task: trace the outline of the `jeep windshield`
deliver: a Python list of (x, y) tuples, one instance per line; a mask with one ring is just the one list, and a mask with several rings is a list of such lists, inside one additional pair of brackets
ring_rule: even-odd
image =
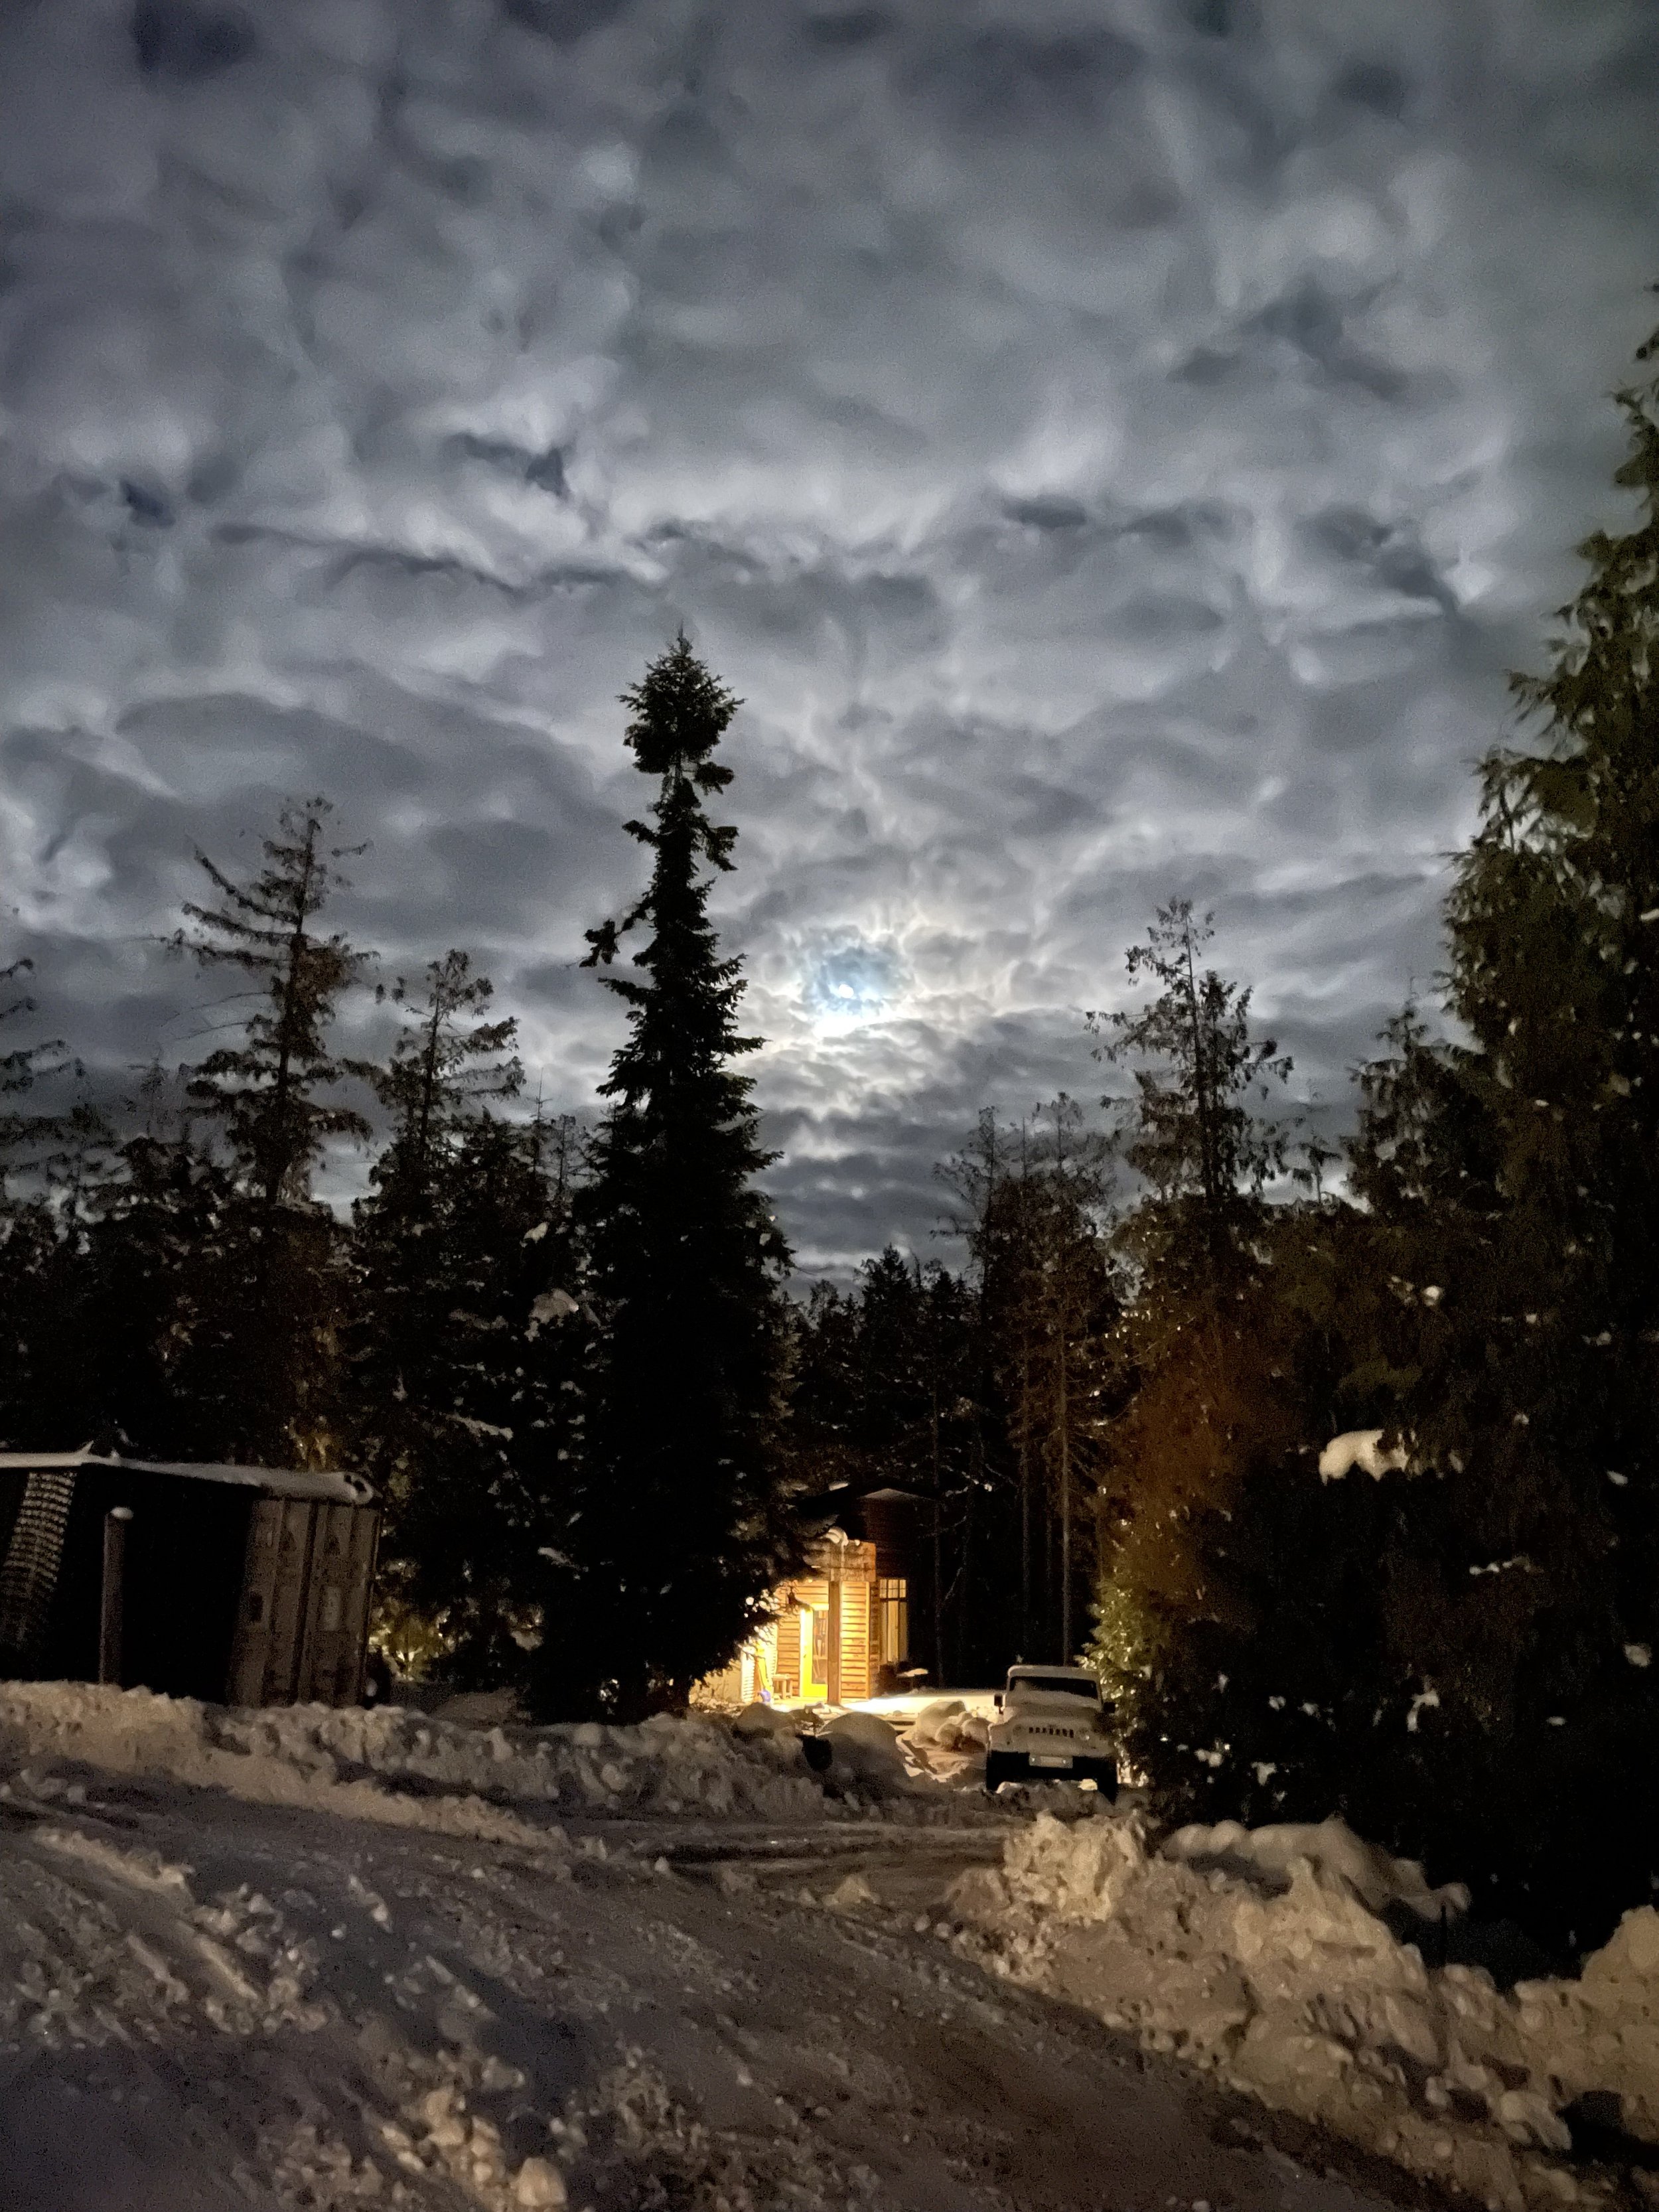
[(1098, 1682), (1068, 1677), (1019, 1674), (1010, 1677), (1007, 1687), (1010, 1693), (1021, 1690), (1073, 1695), (1092, 1701), (1099, 1700), (1100, 1692)]

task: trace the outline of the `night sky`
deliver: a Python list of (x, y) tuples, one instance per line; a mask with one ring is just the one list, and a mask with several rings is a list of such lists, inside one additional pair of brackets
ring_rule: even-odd
[(630, 899), (644, 859), (619, 826), (646, 801), (615, 698), (680, 625), (745, 703), (726, 739), (739, 866), (715, 896), (726, 945), (744, 956), (779, 1212), (805, 1270), (844, 1269), (891, 1236), (927, 1252), (941, 1198), (930, 1170), (988, 1103), (1017, 1115), (1059, 1088), (1099, 1097), (1081, 1009), (1123, 1001), (1123, 950), (1172, 894), (1216, 909), (1218, 964), (1255, 982), (1256, 1010), (1340, 1127), (1351, 1066), (1412, 984), (1431, 985), (1447, 856), (1472, 827), (1472, 760), (1513, 724), (1503, 672), (1542, 662), (1551, 611), (1577, 585), (1576, 541), (1634, 513), (1610, 481), (1625, 440), (1608, 394), (1659, 312), (1659, 14), (1646, 0), (936, 0), (816, 7), (792, 0), (0, 0), (0, 842), (6, 957), (33, 955), (42, 1030), (70, 1036), (107, 1088), (135, 1064), (208, 1050), (227, 986), (161, 954), (201, 845), (239, 869), (286, 793), (330, 793), (345, 842), (372, 841), (339, 921), (397, 975), (458, 944), (493, 975), (550, 1109), (589, 1109), (620, 1015), (580, 959), (583, 931)]

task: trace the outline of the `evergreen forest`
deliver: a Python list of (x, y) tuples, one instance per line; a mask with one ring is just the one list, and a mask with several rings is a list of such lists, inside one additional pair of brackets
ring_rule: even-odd
[[(707, 902), (741, 854), (718, 811), (732, 775), (720, 744), (741, 703), (680, 634), (623, 696), (623, 738), (642, 779), (638, 900), (589, 933), (587, 965), (624, 1009), (627, 1031), (590, 1115), (551, 1120), (534, 1107), (514, 1026), (464, 946), (400, 978), (333, 925), (360, 826), (305, 796), (261, 824), (254, 865), (205, 854), (172, 944), (225, 1009), (215, 1048), (182, 1071), (136, 1070), (120, 1102), (78, 1077), (72, 1038), (55, 1043), (52, 979), (14, 963), (0, 1005), (0, 1438), (7, 1447), (361, 1470), (386, 1500), (378, 1635), (401, 1667), (473, 1686), (513, 1686), (542, 1717), (629, 1720), (678, 1709), (765, 1618), (768, 1592), (801, 1561), (825, 1492), (898, 1487), (922, 1502), (935, 1565), (910, 1652), (935, 1684), (989, 1684), (1013, 1658), (1082, 1659), (1099, 1671), (1132, 1759), (1166, 1817), (1347, 1820), (1558, 1944), (1587, 1946), (1659, 1885), (1659, 376), (1622, 390), (1631, 527), (1582, 543), (1583, 581), (1532, 673), (1511, 678), (1516, 731), (1478, 763), (1479, 827), (1447, 874), (1443, 968), (1429, 998), (1404, 1002), (1355, 1076), (1340, 1152), (1298, 1116), (1291, 1062), (1253, 1015), (1251, 981), (1213, 964), (1216, 917), (1172, 895), (1131, 948), (1102, 948), (1098, 1012), (1078, 1021), (1089, 1097), (964, 1106), (960, 1146), (938, 1167), (942, 1258), (888, 1248), (844, 1285), (800, 1282), (770, 1203), (738, 963), (722, 951)], [(378, 998), (381, 1055), (348, 1054), (346, 1012)], [(319, 1169), (356, 1158), (356, 1197), (325, 1204)]]

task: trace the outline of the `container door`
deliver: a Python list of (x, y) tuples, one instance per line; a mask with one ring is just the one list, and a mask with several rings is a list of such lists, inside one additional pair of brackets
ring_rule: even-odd
[(352, 1522), (356, 1509), (344, 1504), (321, 1504), (313, 1509), (314, 1528), (301, 1656), (294, 1692), (296, 1702), (335, 1703), (343, 1661), (347, 1661), (347, 1606), (350, 1590), (349, 1565)]
[(225, 1694), (228, 1704), (256, 1708), (266, 1702), (270, 1668), (284, 1510), (282, 1501), (262, 1498), (255, 1502), (250, 1517), (240, 1603), (234, 1636)]
[(282, 1705), (295, 1701), (303, 1650), (316, 1508), (302, 1500), (281, 1501), (276, 1571), (272, 1605), (270, 1647), (264, 1702)]

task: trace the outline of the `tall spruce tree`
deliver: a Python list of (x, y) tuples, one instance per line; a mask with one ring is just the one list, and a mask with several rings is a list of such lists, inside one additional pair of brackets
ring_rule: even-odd
[(471, 1154), (473, 1126), (489, 1100), (514, 1097), (523, 1084), (514, 1019), (486, 1019), (494, 988), (487, 977), (473, 975), (467, 954), (454, 949), (427, 967), (422, 990), (399, 978), (388, 996), (401, 1018), (391, 1053), (367, 1077), (392, 1122), (389, 1140), (370, 1170), (368, 1192), (353, 1206), (355, 1290), (350, 1360), (365, 1414), (365, 1448), (396, 1464), (416, 1488), (421, 1478), (404, 1464), (411, 1452), (422, 1462), (429, 1443), (441, 1457), (454, 1447), (447, 1425), (461, 1408), (451, 1369), (457, 1346), (452, 1311), (459, 1301), (451, 1249), (477, 1190), (459, 1188), (459, 1170)]
[[(63, 1073), (68, 1063), (52, 1058), (64, 1050), (57, 1040), (46, 1043), (15, 1046), (0, 1054), (0, 1179), (11, 1170), (21, 1154), (52, 1133), (58, 1125), (53, 1116), (23, 1111), (14, 1101), (20, 1100), (43, 1076)], [(36, 1012), (38, 1006), (24, 981), (33, 972), (33, 962), (23, 957), (0, 969), (0, 1026)]]
[(367, 1118), (337, 1095), (343, 1079), (364, 1071), (334, 1053), (330, 1034), (343, 994), (360, 976), (367, 960), (339, 934), (320, 935), (316, 918), (346, 882), (337, 865), (349, 853), (325, 842), (331, 804), (318, 797), (283, 806), (275, 835), (262, 841), (263, 865), (247, 883), (238, 883), (204, 853), (197, 856), (217, 896), (211, 903), (185, 903), (191, 925), (172, 941), (206, 969), (240, 970), (252, 984), (240, 1042), (216, 1048), (198, 1065), (187, 1094), (222, 1131), (236, 1169), (236, 1197), (225, 1237), (231, 1263), (223, 1297), (225, 1382), (216, 1452), (258, 1463), (325, 1463), (340, 1451), (337, 1339), (343, 1291), (342, 1232), (329, 1209), (313, 1201), (309, 1174), (331, 1138), (368, 1138)]
[[(41, 1076), (63, 1073), (62, 1046), (17, 1044), (0, 1054), (0, 1437), (8, 1445), (56, 1446), (61, 1440), (62, 1407), (52, 1396), (53, 1336), (64, 1233), (58, 1212), (49, 1202), (40, 1173), (42, 1150), (60, 1130), (58, 1116), (27, 1109), (22, 1103)], [(26, 985), (33, 963), (23, 957), (0, 969), (0, 1027), (21, 1020), (38, 1009)]]
[(1125, 960), (1131, 981), (1145, 977), (1162, 987), (1145, 1008), (1088, 1015), (1099, 1057), (1114, 1065), (1129, 1062), (1136, 1091), (1133, 1102), (1103, 1101), (1121, 1111), (1122, 1157), (1149, 1184), (1157, 1204), (1139, 1212), (1138, 1227), (1175, 1248), (1186, 1244), (1211, 1277), (1229, 1272), (1240, 1236), (1267, 1182), (1288, 1166), (1289, 1140), (1285, 1129), (1250, 1109), (1251, 1091), (1264, 1098), (1292, 1072), (1289, 1055), (1279, 1055), (1274, 1040), (1254, 1037), (1249, 1026), (1250, 991), (1198, 964), (1202, 948), (1213, 933), (1212, 915), (1195, 920), (1190, 900), (1176, 900), (1158, 909), (1145, 944), (1128, 947)]
[(348, 1342), (354, 1384), (352, 1434), (362, 1464), (380, 1480), (387, 1503), (383, 1595), (413, 1608), (437, 1631), (449, 1671), (470, 1687), (525, 1683), (546, 1619), (551, 1561), (568, 1559), (586, 1418), (586, 1362), (591, 1341), (580, 1247), (574, 1223), (574, 1133), (569, 1125), (506, 1120), (482, 1108), (459, 1124), (418, 1238), (388, 1235), (371, 1198), (358, 1211), (356, 1312)]
[(251, 1188), (267, 1209), (309, 1199), (309, 1171), (331, 1137), (368, 1138), (371, 1130), (363, 1115), (331, 1095), (344, 1075), (361, 1071), (332, 1054), (328, 1035), (343, 992), (361, 976), (367, 960), (337, 933), (325, 938), (312, 927), (318, 915), (348, 883), (337, 864), (362, 849), (329, 847), (325, 836), (332, 805), (320, 796), (283, 805), (275, 836), (261, 841), (264, 865), (249, 884), (239, 884), (203, 852), (196, 856), (218, 896), (214, 903), (184, 905), (194, 928), (179, 931), (173, 943), (205, 968), (234, 968), (246, 975), (266, 1005), (246, 1016), (240, 1043), (217, 1048), (198, 1063), (188, 1094), (222, 1124)]
[(426, 969), (424, 993), (417, 994), (400, 977), (388, 995), (404, 1019), (391, 1055), (368, 1079), (392, 1121), (393, 1139), (373, 1174), (385, 1204), (417, 1216), (431, 1204), (458, 1134), (488, 1099), (516, 1097), (523, 1084), (523, 1066), (513, 1050), (518, 1029), (514, 1018), (487, 1019), (494, 987), (488, 977), (473, 974), (469, 954), (453, 948)]
[(1019, 1572), (1018, 1611), (1004, 1583), (1002, 1640), (1009, 1654), (1069, 1662), (1076, 1652), (1092, 1578), (1095, 1474), (1102, 1426), (1103, 1336), (1118, 1316), (1117, 1284), (1104, 1233), (1112, 1176), (1108, 1136), (1086, 1126), (1079, 1103), (1062, 1094), (1011, 1131), (984, 1113), (971, 1144), (945, 1166), (943, 1177), (969, 1205), (953, 1224), (966, 1240), (977, 1294), (975, 1323), (988, 1468), (1001, 1475), (1015, 1511)]
[[(232, 1172), (192, 1137), (185, 1118), (159, 1115), (152, 1097), (145, 1129), (124, 1139), (78, 1204), (62, 1207), (66, 1223), (83, 1213), (61, 1285), (55, 1329), (61, 1383), (85, 1408), (84, 1430), (118, 1449), (164, 1459), (219, 1458), (237, 1432), (243, 1412), (235, 1317), (247, 1256), (239, 1237), (239, 1200)], [(85, 1346), (97, 1346), (95, 1359), (85, 1360)]]
[(703, 803), (732, 780), (714, 753), (739, 702), (696, 657), (684, 632), (622, 700), (632, 710), (624, 740), (657, 788), (649, 821), (626, 825), (653, 857), (649, 885), (624, 918), (590, 932), (588, 963), (610, 967), (629, 931), (645, 932), (634, 975), (603, 978), (629, 1008), (629, 1033), (601, 1089), (611, 1109), (596, 1139), (590, 1201), (593, 1298), (603, 1328), (580, 1533), (580, 1566), (550, 1601), (539, 1695), (548, 1711), (630, 1716), (683, 1704), (696, 1679), (726, 1659), (753, 1626), (788, 1544), (775, 1434), (784, 1328), (781, 1285), (788, 1250), (753, 1179), (772, 1158), (760, 1146), (750, 1082), (732, 1063), (759, 1043), (737, 1030), (740, 963), (720, 957), (707, 910), (712, 872), (730, 870), (736, 830), (711, 822)]
[[(1632, 449), (1618, 480), (1643, 501), (1639, 526), (1583, 542), (1589, 580), (1565, 608), (1547, 675), (1513, 677), (1511, 692), (1546, 726), (1480, 763), (1480, 827), (1456, 864), (1448, 907), (1447, 1003), (1463, 1034), (1437, 1042), (1413, 1007), (1388, 1026), (1382, 1054), (1365, 1069), (1349, 1179), (1361, 1206), (1285, 1206), (1255, 1225), (1234, 1297), (1234, 1357), (1219, 1389), (1182, 1387), (1178, 1362), (1143, 1370), (1124, 1441), (1133, 1471), (1102, 1608), (1100, 1660), (1123, 1687), (1142, 1752), (1187, 1818), (1204, 1802), (1245, 1817), (1320, 1817), (1334, 1806), (1376, 1840), (1479, 1883), (1484, 1900), (1569, 1949), (1593, 1943), (1659, 1879), (1653, 1844), (1659, 1802), (1648, 1752), (1659, 1717), (1651, 1660), (1659, 1645), (1659, 1476), (1650, 1411), (1659, 1377), (1659, 1007), (1651, 945), (1659, 905), (1659, 384), (1620, 392)], [(1399, 1434), (1409, 1465), (1382, 1482), (1315, 1480), (1310, 1455), (1334, 1429), (1372, 1426)]]

